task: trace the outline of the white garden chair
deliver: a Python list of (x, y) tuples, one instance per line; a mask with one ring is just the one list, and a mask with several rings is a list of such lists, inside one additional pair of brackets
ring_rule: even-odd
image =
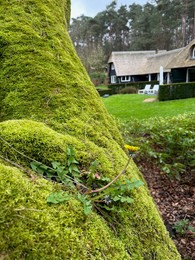
[(144, 89), (138, 90), (138, 94), (148, 94), (149, 90), (150, 90), (151, 86), (150, 84), (146, 84)]
[(157, 95), (159, 89), (159, 85), (157, 84), (153, 86), (153, 88), (148, 91), (148, 94), (155, 95)]

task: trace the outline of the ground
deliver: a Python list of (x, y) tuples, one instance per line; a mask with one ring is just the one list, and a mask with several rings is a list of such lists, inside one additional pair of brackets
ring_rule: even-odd
[(156, 101), (156, 98), (148, 98), (143, 101), (145, 102), (152, 102)]
[(139, 167), (145, 178), (148, 184), (151, 193), (157, 205), (165, 224), (179, 251), (182, 256), (182, 259), (189, 260), (195, 260), (195, 238), (194, 233), (189, 231), (183, 235), (178, 235), (174, 228), (174, 223), (184, 219), (188, 219), (191, 226), (195, 227), (195, 213), (194, 209), (195, 201), (195, 181), (193, 176), (187, 176), (180, 181), (172, 181), (165, 175), (161, 174), (159, 167), (154, 165), (153, 163), (146, 161), (148, 162), (139, 162)]

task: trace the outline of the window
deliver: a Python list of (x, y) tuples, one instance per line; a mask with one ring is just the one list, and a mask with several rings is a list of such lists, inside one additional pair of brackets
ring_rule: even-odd
[(121, 82), (129, 82), (130, 80), (130, 76), (122, 76), (121, 78)]
[(192, 50), (192, 58), (195, 59), (195, 45)]
[(114, 64), (112, 62), (111, 66), (111, 70), (115, 70)]
[(193, 45), (190, 50), (190, 57), (191, 59), (195, 59), (195, 45)]
[(116, 76), (111, 76), (111, 82), (112, 84), (116, 83)]

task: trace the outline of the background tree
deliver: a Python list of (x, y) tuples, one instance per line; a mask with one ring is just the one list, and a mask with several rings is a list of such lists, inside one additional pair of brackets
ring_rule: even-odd
[(195, 34), (195, 2), (192, 0), (181, 0), (181, 6), (183, 7), (181, 10), (182, 23), (183, 41), (183, 46), (187, 45), (193, 38), (194, 40)]
[(128, 45), (128, 35), (129, 31), (128, 24), (129, 18), (127, 9), (126, 5), (121, 6), (117, 11), (116, 8), (116, 1), (113, 1), (111, 4), (106, 7), (105, 14), (105, 22), (106, 26), (104, 42), (105, 46), (105, 53), (109, 53), (113, 50), (117, 51), (118, 50), (126, 50)]
[(157, 48), (156, 44), (158, 44), (158, 42), (156, 42), (156, 36), (158, 28), (158, 15), (155, 6), (149, 3), (146, 4), (146, 5), (142, 7), (141, 5), (135, 4), (129, 6), (130, 10), (129, 11), (129, 15), (131, 20), (130, 24), (131, 38), (131, 42), (130, 49), (135, 50), (148, 50)]
[(181, 20), (181, 6), (179, 2), (180, 1), (174, 0), (173, 1), (167, 0), (159, 0), (161, 1), (157, 1), (157, 6), (156, 6), (158, 17), (158, 27), (157, 25), (158, 33), (158, 41), (157, 43), (158, 49), (162, 49), (169, 50), (175, 48), (181, 47), (181, 24), (180, 26)]
[(70, 29), (70, 34), (78, 54), (81, 58), (88, 72), (90, 72), (90, 68), (88, 60), (88, 56), (91, 56), (90, 53), (94, 53), (100, 48), (102, 52), (102, 67), (105, 67), (108, 57), (112, 51), (139, 50), (149, 50), (162, 49), (169, 50), (182, 47), (189, 43), (195, 36), (195, 4), (194, 0), (154, 0), (142, 5), (134, 3), (129, 6), (123, 5), (118, 8), (117, 7), (116, 1), (112, 1), (106, 8), (105, 10), (97, 14), (94, 18), (82, 16), (75, 19), (73, 19)]

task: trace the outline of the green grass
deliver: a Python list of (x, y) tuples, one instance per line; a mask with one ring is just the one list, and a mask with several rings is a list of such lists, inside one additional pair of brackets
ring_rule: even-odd
[(115, 117), (121, 120), (126, 121), (132, 118), (142, 119), (146, 119), (154, 117), (166, 117), (171, 116), (169, 117), (175, 116), (189, 112), (195, 112), (195, 98), (184, 99), (168, 101), (158, 102), (160, 101), (148, 102), (144, 102), (145, 99), (150, 98), (154, 98), (154, 96), (133, 94), (129, 95), (113, 95), (108, 98), (104, 98), (103, 101), (109, 113)]
[(108, 87), (105, 85), (99, 85), (95, 87), (97, 88), (95, 89), (108, 90)]

